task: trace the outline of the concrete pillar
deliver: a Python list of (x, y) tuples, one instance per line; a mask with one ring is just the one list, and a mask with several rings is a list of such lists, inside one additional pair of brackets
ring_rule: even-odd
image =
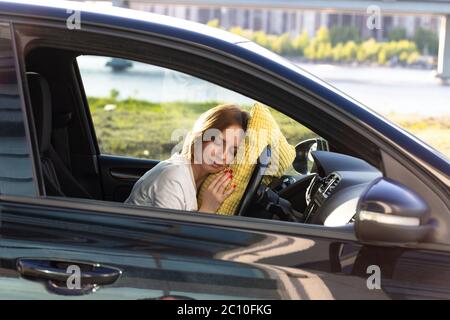
[(244, 24), (244, 13), (245, 13), (243, 9), (241, 8), (236, 8), (236, 18), (235, 25), (232, 27), (239, 27), (243, 28)]
[(329, 15), (327, 12), (321, 12), (320, 22), (320, 26), (323, 26), (328, 27)]
[(279, 34), (281, 34), (282, 30), (283, 18), (283, 11), (278, 9), (272, 12), (272, 33)]
[(343, 15), (342, 13), (338, 13), (337, 16), (337, 27), (342, 27), (343, 25)]
[(248, 24), (249, 22), (249, 28), (250, 30), (254, 30), (254, 9), (248, 9), (249, 11), (249, 19)]
[(302, 31), (302, 25), (303, 21), (302, 20), (303, 18), (302, 13), (301, 11), (297, 11), (296, 13), (297, 17), (296, 22), (296, 34), (300, 34)]
[(262, 31), (266, 32), (264, 33), (269, 33), (268, 26), (268, 10), (262, 10)]
[(190, 9), (190, 20), (193, 21), (198, 22), (198, 7), (196, 6), (191, 6)]
[(226, 28), (224, 29), (229, 29), (230, 27), (230, 11), (225, 7), (221, 7), (220, 18), (220, 26)]
[(437, 77), (440, 78), (443, 84), (447, 84), (450, 79), (450, 14), (441, 18), (441, 22), (439, 38), (438, 66), (437, 67)]

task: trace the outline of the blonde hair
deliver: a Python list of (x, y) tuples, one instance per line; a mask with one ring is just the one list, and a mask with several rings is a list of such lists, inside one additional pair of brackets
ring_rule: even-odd
[(184, 142), (181, 154), (190, 160), (193, 160), (194, 154), (194, 146), (199, 139), (202, 140), (206, 130), (215, 129), (222, 131), (233, 125), (240, 125), (244, 131), (246, 131), (249, 118), (249, 113), (240, 109), (236, 104), (222, 104), (208, 110), (202, 114), (200, 116), (196, 121), (191, 131), (187, 135)]

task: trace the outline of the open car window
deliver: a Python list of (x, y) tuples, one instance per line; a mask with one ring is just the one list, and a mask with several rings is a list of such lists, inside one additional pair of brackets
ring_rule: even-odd
[[(255, 101), (243, 95), (193, 76), (166, 68), (128, 60), (102, 56), (83, 55), (76, 58), (81, 75), (95, 129), (98, 145), (102, 154), (158, 160), (166, 159), (181, 146), (182, 140), (200, 114), (220, 104), (229, 103), (237, 104), (245, 110), (249, 110)], [(314, 132), (287, 116), (271, 108), (272, 113), (290, 144), (294, 145), (300, 141), (317, 136)]]

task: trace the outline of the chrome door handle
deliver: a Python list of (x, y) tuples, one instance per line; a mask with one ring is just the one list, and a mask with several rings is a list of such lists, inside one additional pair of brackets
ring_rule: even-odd
[[(99, 264), (73, 261), (51, 260), (31, 258), (27, 259), (19, 259), (17, 262), (17, 269), (23, 277), (39, 280), (43, 280), (47, 282), (47, 289), (54, 293), (66, 295), (82, 295), (96, 291), (100, 285), (106, 285), (114, 283), (121, 276), (122, 272), (120, 269)], [(79, 270), (80, 284), (80, 288), (72, 288), (67, 285), (68, 279), (74, 274), (70, 271), (75, 269)]]

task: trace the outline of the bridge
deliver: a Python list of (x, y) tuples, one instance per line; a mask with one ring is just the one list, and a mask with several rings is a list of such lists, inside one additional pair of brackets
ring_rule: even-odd
[(450, 0), (374, 0), (370, 1), (360, 0), (165, 0), (113, 0), (113, 4), (117, 6), (128, 7), (131, 2), (142, 2), (154, 4), (175, 5), (193, 5), (209, 7), (234, 8), (243, 7), (248, 8), (271, 9), (312, 10), (331, 12), (347, 12), (371, 15), (377, 11), (382, 14), (397, 14), (436, 15), (441, 16), (441, 22), (439, 38), (438, 64), (437, 69), (437, 75), (445, 84), (450, 78)]

